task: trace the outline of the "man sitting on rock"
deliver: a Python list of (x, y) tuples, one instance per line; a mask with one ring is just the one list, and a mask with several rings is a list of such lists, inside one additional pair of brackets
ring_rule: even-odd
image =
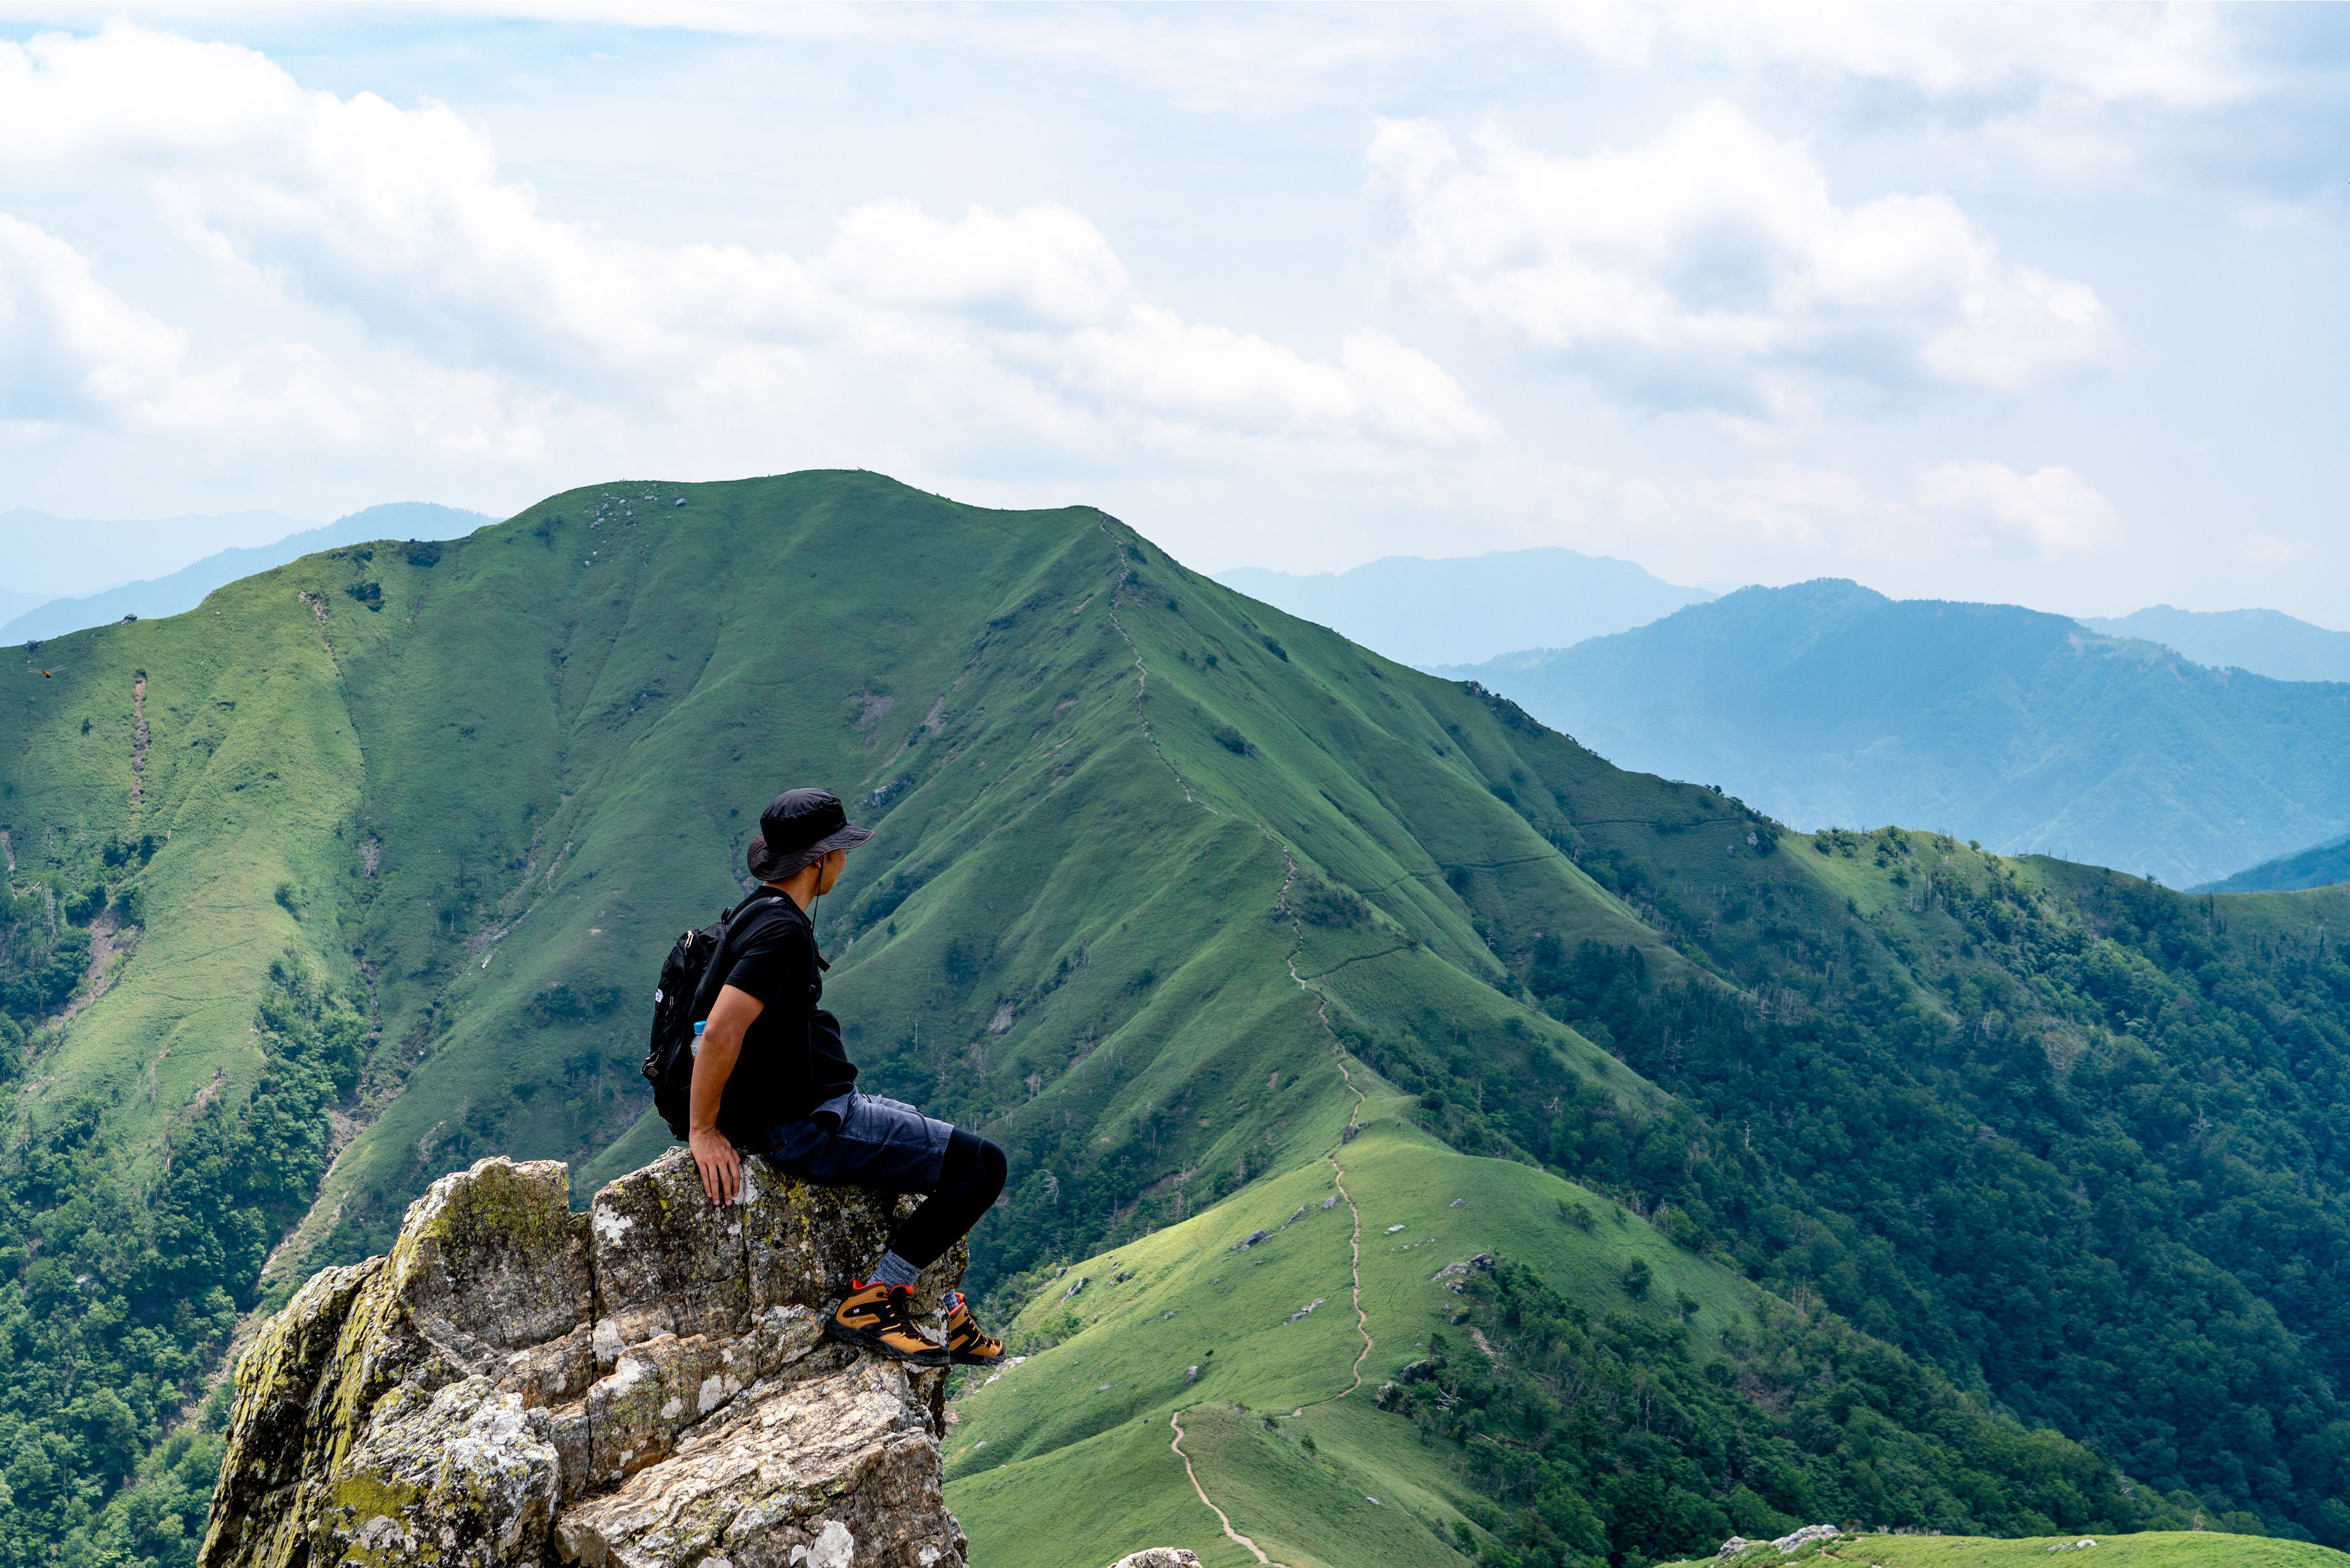
[(806, 787), (781, 794), (766, 807), (746, 857), (753, 874), (783, 897), (755, 901), (731, 924), (717, 961), (723, 977), (701, 1036), (691, 1078), (689, 1143), (706, 1193), (714, 1205), (736, 1202), (742, 1187), (737, 1147), (758, 1154), (779, 1170), (814, 1183), (930, 1195), (897, 1229), (868, 1280), (855, 1281), (827, 1325), (831, 1336), (920, 1366), (989, 1365), (1003, 1357), (1003, 1345), (979, 1328), (960, 1292), (950, 1295), (944, 1345), (922, 1332), (912, 1317), (910, 1286), (990, 1209), (1006, 1182), (1006, 1157), (993, 1142), (896, 1101), (860, 1093), (835, 1017), (819, 1007), (823, 969), (807, 909), (837, 881), (848, 849), (868, 840), (871, 831), (848, 824), (840, 800), (829, 791)]

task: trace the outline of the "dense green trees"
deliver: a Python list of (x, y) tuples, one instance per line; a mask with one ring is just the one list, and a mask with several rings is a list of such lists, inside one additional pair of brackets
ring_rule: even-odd
[(1526, 979), (1555, 1012), (1611, 1045), (1699, 1115), (1638, 1127), (1586, 1113), (1527, 1141), (1563, 1169), (1648, 1205), (1676, 1240), (1728, 1255), (1782, 1293), (1807, 1283), (1854, 1324), (1941, 1366), (2020, 1419), (2087, 1442), (2126, 1472), (2164, 1490), (2189, 1486), (2222, 1509), (2253, 1511), (2277, 1531), (2350, 1542), (2350, 1413), (2337, 1395), (2350, 1371), (2350, 1233), (2341, 1188), (2350, 1062), (2350, 969), (2321, 935), (2300, 943), (2231, 938), (2223, 906), (2098, 872), (2043, 891), (2012, 872), (1964, 879), (1914, 862), (1906, 836), (1881, 835), (1823, 852), (1877, 850), (1935, 911), (1934, 928), (1879, 927), (1919, 983), (1865, 974), (1847, 990), (1784, 991), (1784, 972), (1743, 995), (1704, 982), (1656, 986), (1638, 952), (1534, 943)]
[[(220, 1459), (228, 1398), (219, 1360), (241, 1310), (251, 1307), (266, 1251), (306, 1206), (328, 1158), (328, 1108), (355, 1091), (367, 1023), (292, 961), (279, 961), (255, 1025), (265, 1064), (248, 1096), (217, 1096), (172, 1136), (158, 1169), (104, 1133), (106, 1106), (93, 1098), (55, 1106), (0, 1087), (13, 1141), (0, 1163), (0, 1361), (10, 1372), (0, 1383), (0, 1566), (127, 1563), (165, 1567), (193, 1563)], [(26, 931), (36, 899), (21, 897), (5, 944), (6, 984), (29, 984), (57, 950)], [(0, 1014), (0, 1046), (16, 1061), (26, 1041), (21, 1025)]]
[[(17, 1020), (36, 1019), (64, 1005), (87, 968), (90, 945), (88, 931), (75, 925), (70, 918), (78, 912), (85, 928), (93, 912), (85, 896), (60, 898), (55, 888), (42, 881), (20, 892), (0, 882), (0, 1011)], [(15, 1047), (0, 1047), (0, 1082), (12, 1074), (22, 1047), (20, 1023), (8, 1026), (17, 1038)]]
[(1431, 1339), (1430, 1355), (1378, 1392), (1379, 1406), (1415, 1420), (1428, 1440), (1449, 1443), (1492, 1506), (1484, 1511), (1485, 1539), (1461, 1542), (1494, 1568), (1580, 1568), (1704, 1553), (1731, 1533), (1767, 1538), (1816, 1521), (2004, 1535), (2190, 1528), (2199, 1505), (2128, 1482), (2075, 1441), (1997, 1420), (1934, 1369), (1821, 1312), (1815, 1293), (1799, 1291), (1794, 1307), (1771, 1313), (1758, 1333), (1727, 1333), (1719, 1345), (1695, 1345), (1684, 1324), (1659, 1325), (1626, 1311), (1595, 1314), (1554, 1294), (1535, 1272), (1506, 1260), (1467, 1281), (1459, 1335)]

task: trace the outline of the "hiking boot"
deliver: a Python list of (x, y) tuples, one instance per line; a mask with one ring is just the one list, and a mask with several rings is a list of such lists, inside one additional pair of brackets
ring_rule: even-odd
[(1001, 1340), (989, 1335), (981, 1329), (970, 1311), (964, 1296), (958, 1290), (948, 1296), (949, 1313), (946, 1324), (947, 1348), (953, 1363), (967, 1366), (993, 1366), (1003, 1358), (1005, 1347)]
[(907, 1286), (852, 1281), (850, 1291), (827, 1323), (827, 1336), (908, 1363), (925, 1367), (949, 1366), (949, 1350), (923, 1334), (913, 1321), (910, 1292)]

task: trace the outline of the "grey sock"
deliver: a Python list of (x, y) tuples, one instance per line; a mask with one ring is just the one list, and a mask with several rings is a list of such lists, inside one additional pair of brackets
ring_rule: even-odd
[(910, 1287), (919, 1280), (921, 1270), (892, 1251), (886, 1252), (869, 1278), (868, 1282), (879, 1282), (894, 1286), (901, 1285)]

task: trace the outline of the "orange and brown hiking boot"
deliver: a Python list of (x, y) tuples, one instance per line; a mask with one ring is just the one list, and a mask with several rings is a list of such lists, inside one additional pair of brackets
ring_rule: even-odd
[(850, 1281), (850, 1290), (827, 1324), (827, 1336), (919, 1366), (943, 1366), (949, 1365), (949, 1351), (921, 1332), (913, 1320), (910, 1292), (907, 1286)]
[(962, 1293), (954, 1292), (948, 1296), (949, 1314), (946, 1324), (947, 1348), (954, 1364), (969, 1366), (992, 1366), (1002, 1359), (1005, 1348), (1002, 1341), (987, 1334), (977, 1324)]

